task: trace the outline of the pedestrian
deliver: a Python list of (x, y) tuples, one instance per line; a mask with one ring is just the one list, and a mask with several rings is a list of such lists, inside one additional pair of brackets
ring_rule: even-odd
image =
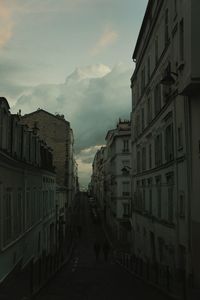
[(99, 242), (96, 241), (94, 244), (94, 250), (96, 258), (96, 261), (100, 260), (99, 259), (100, 251), (101, 247), (99, 243)]
[(78, 237), (81, 238), (82, 230), (82, 229), (81, 225), (78, 225), (77, 228)]
[(106, 239), (103, 245), (104, 260), (107, 261), (108, 261), (108, 258), (110, 250), (110, 246), (107, 240)]

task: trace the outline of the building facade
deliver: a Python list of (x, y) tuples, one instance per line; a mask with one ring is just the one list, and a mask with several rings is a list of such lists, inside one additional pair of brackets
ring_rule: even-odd
[[(31, 128), (37, 127), (38, 135), (43, 139), (50, 145), (53, 150), (53, 162), (55, 166), (57, 189), (57, 199), (61, 199), (65, 198), (64, 209), (61, 214), (57, 216), (63, 222), (60, 222), (59, 232), (63, 232), (64, 237), (65, 236), (70, 226), (70, 213), (73, 207), (73, 202), (77, 189), (78, 176), (77, 173), (78, 172), (74, 154), (74, 138), (72, 129), (70, 127), (70, 123), (66, 121), (63, 115), (54, 115), (42, 109), (38, 109), (38, 110), (26, 115), (21, 116), (21, 123), (26, 124)], [(64, 205), (61, 203), (57, 203), (58, 207)], [(58, 195), (60, 191), (60, 196)], [(58, 213), (61, 211), (59, 209)]]
[(198, 255), (200, 248), (199, 232), (200, 208), (198, 203), (199, 185), (199, 145), (200, 135), (199, 130), (200, 126), (199, 122), (200, 108), (198, 101), (200, 97), (200, 65), (198, 55), (200, 44), (196, 39), (198, 19), (198, 15), (200, 11), (200, 2), (191, 0), (157, 1), (149, 0), (133, 55), (133, 59), (135, 63), (135, 70), (131, 79), (132, 97), (132, 134), (131, 138), (132, 146), (132, 197), (133, 253), (141, 266), (140, 270), (142, 274), (167, 290), (186, 296), (189, 290), (200, 287), (200, 280), (199, 276), (200, 262)]
[[(21, 124), (19, 116), (11, 114), (8, 102), (5, 98), (0, 98), (0, 266), (0, 283), (7, 279), (15, 269), (25, 269), (32, 261), (35, 266), (40, 261), (40, 269), (38, 269), (38, 276), (42, 276), (43, 258), (54, 255), (56, 246), (55, 233), (55, 175), (52, 158), (52, 151), (38, 136), (36, 132)], [(40, 284), (38, 280), (37, 284)]]
[(106, 146), (101, 148), (96, 154), (93, 163), (93, 168), (92, 181), (91, 183), (94, 196), (96, 197), (103, 213), (104, 219), (109, 228), (113, 238), (122, 244), (126, 244), (131, 241), (129, 232), (130, 228), (130, 207), (131, 193), (130, 170), (130, 149), (131, 127), (129, 121), (119, 121), (116, 128), (112, 130), (109, 130), (106, 136)]

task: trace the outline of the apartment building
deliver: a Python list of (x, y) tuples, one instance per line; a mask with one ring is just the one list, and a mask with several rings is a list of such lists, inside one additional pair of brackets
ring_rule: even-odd
[(132, 213), (134, 254), (140, 265), (140, 273), (172, 293), (186, 296), (189, 290), (200, 287), (200, 261), (197, 254), (200, 250), (200, 210), (198, 198), (200, 186), (199, 181), (199, 159), (200, 121), (198, 117), (200, 113), (199, 99), (200, 95), (200, 64), (198, 55), (200, 44), (196, 37), (199, 22), (200, 2), (189, 0), (159, 1), (149, 0), (133, 55), (133, 60), (135, 64), (135, 69), (131, 79), (132, 97), (132, 133), (131, 137), (132, 149)]
[(92, 169), (92, 174), (91, 185), (90, 190), (91, 188), (90, 194), (96, 195), (95, 196), (102, 211), (104, 211), (104, 217), (106, 212), (105, 192), (105, 177), (104, 179), (105, 172), (105, 168), (106, 152), (106, 148), (107, 147), (103, 146), (96, 152), (93, 162)]
[[(47, 143), (53, 150), (53, 163), (55, 167), (56, 176), (57, 192), (57, 200), (65, 198), (64, 210), (58, 210), (62, 212), (59, 218), (63, 220), (60, 223), (60, 231), (65, 236), (69, 226), (70, 226), (70, 213), (73, 206), (73, 202), (75, 195), (77, 191), (77, 179), (78, 181), (77, 166), (75, 161), (74, 148), (74, 140), (73, 131), (70, 127), (70, 123), (64, 119), (64, 115), (52, 114), (42, 109), (39, 109), (31, 113), (21, 116), (21, 123), (26, 124), (31, 128), (36, 127), (40, 138), (44, 139)], [(61, 203), (57, 205), (58, 207), (64, 205)], [(65, 223), (65, 228), (63, 227)]]
[(101, 148), (96, 154), (93, 163), (93, 167), (92, 182), (91, 182), (93, 193), (97, 199), (102, 209), (105, 221), (110, 229), (111, 233), (116, 240), (123, 244), (130, 242), (130, 231), (131, 227), (130, 222), (131, 187), (130, 180), (130, 149), (131, 128), (130, 121), (126, 121), (119, 120), (119, 121), (115, 129), (109, 130), (106, 136), (106, 146)]
[[(52, 150), (48, 147), (46, 143), (39, 138), (35, 130), (31, 130), (27, 126), (20, 123), (20, 116), (11, 114), (9, 105), (6, 99), (2, 97), (0, 99), (0, 267), (0, 284), (16, 269), (23, 269), (29, 266), (32, 261), (35, 265), (45, 257), (53, 256), (55, 248), (55, 175), (52, 158)], [(42, 264), (40, 264), (40, 271), (38, 268), (38, 276), (42, 274)]]

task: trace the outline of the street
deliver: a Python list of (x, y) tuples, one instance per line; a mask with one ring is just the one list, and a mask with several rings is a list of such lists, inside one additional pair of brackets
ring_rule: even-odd
[(82, 193), (79, 200), (81, 205), (77, 205), (77, 213), (78, 221), (82, 228), (80, 236), (77, 233), (77, 239), (76, 246), (69, 263), (65, 265), (61, 271), (47, 284), (35, 298), (37, 300), (62, 300), (66, 299), (73, 300), (85, 299), (90, 300), (109, 300), (113, 299), (117, 300), (146, 299), (152, 298), (154, 299), (165, 300), (170, 299), (158, 291), (138, 280), (132, 275), (115, 263), (111, 256), (111, 254), (107, 262), (104, 261), (103, 253), (101, 251), (99, 259), (96, 262), (96, 259), (93, 247), (95, 241), (99, 241), (101, 245), (105, 241), (105, 237), (102, 228), (100, 224), (94, 224), (90, 214), (90, 209), (87, 196)]

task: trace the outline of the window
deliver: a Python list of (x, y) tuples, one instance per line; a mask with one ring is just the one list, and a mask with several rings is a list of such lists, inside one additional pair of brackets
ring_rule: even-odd
[(23, 207), (22, 196), (22, 192), (20, 189), (17, 193), (17, 197), (15, 205), (14, 216), (14, 233), (15, 237), (17, 237), (22, 233), (23, 225)]
[(165, 131), (165, 158), (168, 163), (170, 161), (173, 160), (174, 156), (174, 151), (173, 134), (173, 124), (168, 125)]
[(150, 232), (150, 240), (151, 250), (151, 254), (152, 262), (155, 262), (156, 260), (156, 252), (155, 241), (155, 237), (153, 232)]
[(122, 163), (123, 168), (125, 166), (130, 166), (130, 161), (128, 160), (123, 160)]
[(160, 84), (157, 84), (154, 90), (154, 100), (155, 112), (155, 116), (160, 112), (161, 108), (161, 89)]
[(147, 77), (149, 82), (150, 80), (151, 73), (150, 69), (151, 65), (150, 64), (150, 56), (148, 56), (147, 65)]
[(158, 37), (156, 37), (155, 42), (155, 65), (157, 65), (158, 59)]
[(3, 246), (5, 246), (10, 243), (12, 239), (13, 229), (13, 221), (12, 223), (13, 218), (12, 199), (12, 193), (10, 189), (7, 189), (4, 195), (3, 202)]
[(123, 140), (123, 152), (129, 152), (129, 140)]
[(158, 135), (157, 134), (155, 141), (155, 164), (156, 166), (160, 166), (162, 163), (162, 133)]
[(179, 149), (183, 148), (183, 132), (182, 123), (178, 128), (178, 147)]
[(173, 201), (173, 184), (174, 186), (173, 182), (174, 180), (173, 173), (170, 173), (166, 175), (167, 184), (168, 188), (168, 221), (171, 223), (173, 223), (174, 214)]
[(168, 44), (169, 40), (169, 30), (168, 25), (169, 27), (168, 23), (169, 19), (168, 21), (168, 9), (166, 9), (165, 12), (165, 46)]
[(130, 208), (128, 203), (123, 203), (123, 216), (126, 217), (124, 216), (129, 216), (129, 210)]
[(138, 174), (141, 170), (141, 161), (140, 150), (138, 150), (137, 153), (137, 172)]
[(153, 168), (152, 167), (152, 147), (150, 143), (149, 145), (149, 169)]
[(143, 179), (142, 182), (142, 210), (145, 211), (146, 209), (146, 200), (145, 185), (145, 179)]
[(142, 70), (141, 75), (141, 94), (142, 94), (145, 88), (145, 66)]
[(142, 203), (141, 199), (140, 186), (140, 181), (138, 180), (136, 184), (136, 189), (135, 200), (136, 198), (135, 203), (135, 205), (136, 209), (140, 210), (141, 208), (141, 201)]
[(151, 216), (153, 211), (152, 208), (152, 178), (149, 178), (148, 181), (149, 195), (149, 212)]
[(30, 190), (27, 190), (26, 193), (26, 217), (25, 221), (26, 219), (25, 225), (26, 223), (26, 229), (30, 228), (31, 224), (31, 203)]
[(135, 127), (136, 137), (139, 136), (140, 132), (140, 116), (139, 112), (136, 116), (136, 123)]
[(158, 241), (159, 255), (160, 262), (162, 262), (164, 258), (164, 242), (163, 238), (159, 237), (158, 236)]
[(143, 131), (145, 127), (145, 123), (144, 112), (144, 108), (142, 108), (141, 111), (141, 115), (142, 127), (142, 131)]
[(152, 120), (152, 107), (151, 98), (148, 98), (147, 101), (147, 123), (149, 124)]
[(126, 181), (127, 182), (122, 182), (122, 195), (125, 196), (129, 196), (130, 194), (130, 182)]
[(174, 0), (174, 17), (178, 16), (177, 15), (177, 0)]
[(32, 196), (33, 194), (32, 205), (32, 224), (34, 224), (37, 220), (37, 192), (36, 188), (34, 188), (33, 192)]
[(180, 213), (180, 217), (183, 218), (185, 217), (185, 197), (184, 192), (181, 192), (179, 196), (179, 201)]
[(142, 169), (143, 171), (146, 170), (146, 149), (144, 146), (142, 149)]
[(184, 60), (184, 23), (183, 18), (180, 23), (179, 33), (180, 31), (179, 38), (179, 50), (180, 62)]
[(171, 86), (163, 85), (162, 88), (163, 102), (166, 103), (169, 101), (171, 92)]
[(162, 206), (161, 191), (161, 176), (157, 176), (156, 179), (157, 195), (157, 215), (159, 219), (162, 217)]

